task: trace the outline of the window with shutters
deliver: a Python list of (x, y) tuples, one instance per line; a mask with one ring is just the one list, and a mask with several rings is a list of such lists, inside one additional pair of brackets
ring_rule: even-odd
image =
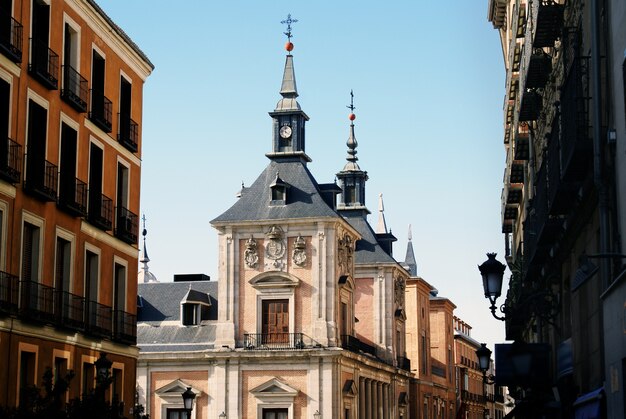
[(44, 201), (55, 201), (57, 197), (57, 190), (58, 170), (57, 166), (46, 159), (48, 111), (45, 107), (31, 99), (28, 101), (28, 119), (27, 128), (28, 132), (26, 142), (25, 190), (34, 196)]
[(287, 419), (288, 417), (288, 409), (286, 408), (264, 408), (263, 411), (263, 419)]
[(36, 385), (36, 352), (26, 351), (20, 351), (19, 358), (19, 388), (20, 394), (19, 398), (20, 406), (27, 402), (28, 392), (28, 387)]
[(40, 254), (40, 227), (29, 222), (24, 222), (23, 226), (22, 247), (21, 281), (26, 281), (39, 282)]

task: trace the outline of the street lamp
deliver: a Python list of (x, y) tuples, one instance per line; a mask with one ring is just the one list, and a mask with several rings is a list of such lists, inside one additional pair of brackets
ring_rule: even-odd
[(187, 387), (187, 389), (181, 394), (183, 401), (184, 408), (187, 412), (187, 418), (190, 419), (192, 410), (193, 408), (193, 402), (196, 396), (194, 392), (191, 389), (191, 387)]
[(482, 343), (480, 348), (478, 348), (475, 352), (478, 358), (479, 368), (483, 374), (483, 382), (487, 384), (495, 384), (495, 377), (492, 375), (487, 376), (487, 372), (489, 369), (491, 361), (491, 357), (492, 351), (487, 347), (485, 343)]
[(221, 411), (223, 412), (219, 415), (219, 419), (225, 419), (227, 418), (227, 414), (226, 416), (225, 411)]
[[(485, 297), (489, 299), (491, 305), (490, 309), (494, 317), (499, 320), (505, 320), (505, 317), (501, 317), (496, 314), (496, 300), (500, 297), (502, 288), (503, 277), (506, 266), (495, 259), (497, 253), (487, 253), (488, 259), (483, 264), (478, 267), (482, 277), (484, 292)], [(503, 312), (505, 311), (501, 308)]]
[(104, 352), (101, 352), (100, 357), (94, 364), (96, 368), (98, 379), (104, 382), (104, 381), (108, 379), (112, 362), (105, 356), (108, 355)]
[(314, 419), (320, 419), (321, 417), (321, 412), (320, 414), (319, 410), (316, 410), (314, 414), (313, 415)]

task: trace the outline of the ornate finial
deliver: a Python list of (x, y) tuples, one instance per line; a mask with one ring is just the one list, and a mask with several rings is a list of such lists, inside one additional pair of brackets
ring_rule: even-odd
[(147, 229), (146, 231), (145, 224), (146, 220), (145, 213), (142, 215), (143, 229), (142, 234), (144, 238), (144, 242), (147, 234)]
[(293, 23), (297, 23), (298, 21), (297, 19), (293, 19), (291, 18), (291, 14), (288, 14), (288, 16), (286, 20), (281, 21), (281, 24), (286, 24), (287, 26), (287, 31), (283, 33), (288, 37), (288, 43), (290, 43), (292, 35), (291, 30), (292, 30), (291, 25)]
[(354, 111), (356, 108), (353, 103), (354, 98), (353, 91), (352, 89), (350, 93), (351, 99), (351, 101), (350, 105), (346, 106), (351, 110), (351, 112), (349, 116), (349, 120), (353, 121), (356, 117), (354, 113)]

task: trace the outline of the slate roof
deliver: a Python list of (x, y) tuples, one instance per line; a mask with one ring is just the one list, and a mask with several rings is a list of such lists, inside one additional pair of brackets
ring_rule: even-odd
[[(330, 217), (339, 217), (338, 213), (327, 204), (320, 194), (320, 187), (306, 166), (299, 157), (273, 159), (251, 186), (243, 189), (237, 202), (221, 215), (211, 221), (211, 224), (225, 222), (250, 221)], [(289, 185), (286, 205), (270, 205), (270, 185), (275, 181), (277, 173), (283, 181)]]
[[(143, 283), (138, 284), (138, 293), (141, 306), (138, 309), (137, 345), (141, 352), (157, 352), (200, 351), (214, 348), (218, 302), (213, 296), (217, 296), (218, 284), (214, 281), (182, 281), (180, 282)], [(190, 300), (190, 295), (192, 300), (206, 304), (210, 303), (209, 307), (203, 306), (203, 320), (197, 326), (183, 326), (180, 321), (180, 302), (185, 299)]]
[(395, 259), (383, 250), (377, 241), (376, 236), (372, 228), (363, 215), (362, 211), (355, 211), (353, 212), (345, 212), (344, 218), (348, 221), (350, 225), (354, 228), (361, 234), (362, 238), (356, 242), (355, 261), (356, 264), (397, 263)]

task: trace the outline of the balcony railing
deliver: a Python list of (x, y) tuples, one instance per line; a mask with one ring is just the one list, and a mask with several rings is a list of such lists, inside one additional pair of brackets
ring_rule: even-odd
[(87, 215), (87, 183), (75, 178), (73, 182), (62, 182), (59, 191), (59, 198), (58, 202), (60, 207), (74, 216), (83, 217)]
[(532, 90), (525, 90), (522, 95), (519, 114), (518, 120), (521, 122), (530, 121), (534, 121), (538, 118), (542, 105), (542, 97), (536, 92)]
[(5, 55), (15, 63), (21, 63), (22, 59), (22, 50), (23, 28), (22, 24), (9, 15), (7, 11), (2, 11), (0, 14), (1, 29), (0, 27), (0, 49), (3, 53)]
[[(35, 159), (29, 160), (27, 154), (26, 159), (28, 163), (26, 179), (24, 185), (25, 190), (32, 195), (44, 201), (56, 201), (57, 197), (58, 177), (58, 167), (52, 163), (46, 160), (42, 162)], [(41, 169), (41, 165), (43, 165), (43, 172)]]
[(525, 87), (530, 89), (539, 88), (544, 88), (552, 71), (552, 58), (541, 49), (536, 49), (532, 54), (528, 63)]
[(315, 342), (302, 333), (262, 333), (260, 334), (244, 334), (244, 349), (249, 350), (286, 350), (310, 348), (315, 346)]
[(63, 65), (63, 87), (61, 91), (61, 97), (75, 109), (80, 112), (86, 112), (88, 104), (88, 94), (89, 92), (87, 80), (77, 71), (72, 67), (68, 65)]
[(125, 115), (119, 112), (118, 116), (119, 126), (118, 142), (132, 152), (136, 152), (138, 148), (138, 124), (130, 118), (130, 115)]
[(123, 207), (117, 207), (117, 216), (115, 232), (116, 237), (129, 244), (136, 244), (138, 235), (138, 216), (127, 209)]
[(65, 291), (61, 291), (57, 290), (55, 300), (55, 316), (60, 326), (72, 329), (80, 330), (84, 330), (85, 326), (85, 298)]
[(54, 288), (37, 282), (26, 280), (20, 281), (20, 313), (24, 316), (30, 319), (47, 322), (53, 321), (54, 317)]
[(375, 357), (377, 356), (376, 349), (375, 347), (366, 343), (351, 335), (341, 335), (342, 343), (342, 348), (357, 353), (361, 352), (372, 355)]
[(0, 312), (10, 314), (16, 313), (18, 308), (19, 284), (18, 277), (10, 274), (6, 272), (0, 271)]
[(112, 200), (103, 194), (92, 194), (90, 191), (89, 197), (88, 220), (97, 227), (105, 231), (108, 231), (112, 229)]
[(113, 327), (114, 325), (113, 335), (114, 339), (125, 343), (134, 344), (136, 343), (136, 316), (121, 310), (115, 310), (113, 313)]
[(112, 311), (111, 307), (90, 300), (87, 304), (87, 322), (86, 320), (87, 331), (92, 334), (104, 337), (110, 337), (112, 332)]
[(561, 34), (563, 26), (563, 18), (564, 6), (555, 2), (554, 0), (539, 0), (532, 3), (533, 11), (532, 11), (535, 22), (533, 45), (535, 48), (552, 47), (555, 41)]
[(104, 94), (104, 93), (97, 90), (91, 89), (91, 110), (89, 114), (90, 120), (105, 132), (109, 134), (112, 130), (112, 103)]
[(7, 138), (6, 143), (0, 146), (0, 178), (1, 178), (13, 184), (20, 182), (22, 155), (21, 149), (22, 149), (21, 145), (9, 138)]
[(46, 87), (54, 90), (58, 88), (59, 56), (44, 42), (40, 40), (31, 38), (31, 60), (29, 66), (29, 72)]

